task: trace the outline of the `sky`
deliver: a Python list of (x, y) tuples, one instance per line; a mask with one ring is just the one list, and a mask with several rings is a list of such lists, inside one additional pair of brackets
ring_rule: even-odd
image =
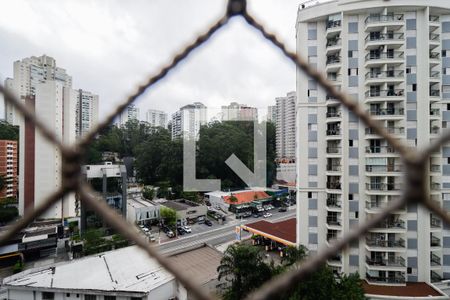
[[(227, 1), (219, 0), (136, 0), (132, 1), (106, 0), (16, 0), (3, 3), (0, 13), (0, 81), (12, 76), (14, 61), (31, 56), (49, 55), (56, 59), (57, 66), (64, 68), (73, 79), (73, 89), (83, 88), (100, 96), (100, 119), (112, 110), (115, 104), (121, 102), (151, 75), (156, 73), (160, 67), (170, 62), (172, 56), (178, 52), (224, 13)], [(225, 28), (216, 33), (211, 41), (197, 50), (162, 82), (158, 83), (136, 102), (143, 120), (147, 109), (159, 109), (171, 114), (184, 105), (198, 101), (202, 102), (209, 108), (219, 108), (234, 101), (264, 109), (275, 103), (275, 99), (295, 89), (295, 67), (253, 29), (246, 25), (241, 18), (234, 18)], [(269, 30), (277, 34), (290, 50), (295, 50), (295, 23), (298, 5), (302, 0), (253, 0), (248, 3), (248, 11), (266, 25)]]

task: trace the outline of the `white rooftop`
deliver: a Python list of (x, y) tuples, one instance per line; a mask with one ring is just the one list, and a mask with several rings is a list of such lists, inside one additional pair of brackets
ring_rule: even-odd
[(155, 260), (150, 258), (144, 251), (135, 246), (128, 247), (83, 258), (68, 262), (57, 264), (52, 267), (31, 269), (3, 279), (3, 284), (7, 286), (25, 286), (33, 288), (46, 288), (84, 290), (115, 291), (147, 293), (161, 285), (173, 280), (173, 276), (161, 267)]

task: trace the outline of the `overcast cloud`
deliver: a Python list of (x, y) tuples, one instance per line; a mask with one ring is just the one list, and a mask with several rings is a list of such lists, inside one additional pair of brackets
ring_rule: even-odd
[[(205, 29), (225, 11), (226, 0), (151, 0), (125, 1), (31, 0), (27, 1), (15, 0), (3, 3), (0, 13), (0, 78), (12, 77), (13, 61), (29, 56), (46, 54), (55, 58), (58, 66), (65, 68), (73, 78), (73, 87), (85, 89), (99, 94), (101, 117), (133, 91), (149, 74), (153, 74), (170, 60), (173, 54)], [(199, 100), (209, 107), (219, 107), (232, 101), (236, 101), (265, 109), (268, 105), (272, 105), (275, 98), (295, 89), (295, 67), (256, 32), (246, 25), (240, 18), (236, 18), (225, 28), (219, 31), (210, 42), (194, 53), (162, 82), (146, 93), (137, 103), (141, 110), (141, 120), (148, 108), (161, 109), (170, 114), (183, 105)], [(249, 11), (266, 24), (269, 29), (277, 33), (290, 49), (295, 49), (295, 21), (299, 0), (254, 0), (249, 2)]]

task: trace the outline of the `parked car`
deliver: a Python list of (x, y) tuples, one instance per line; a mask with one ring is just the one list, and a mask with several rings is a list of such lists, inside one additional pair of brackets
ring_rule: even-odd
[(191, 233), (192, 231), (190, 227), (188, 226), (183, 226), (182, 229), (187, 233)]
[(260, 216), (260, 214), (258, 213), (254, 213), (252, 216), (255, 218), (259, 218)]
[(175, 236), (175, 235), (172, 230), (169, 229), (166, 233), (166, 235), (170, 238), (176, 237)]
[(197, 218), (197, 223), (199, 224), (203, 224), (205, 221), (205, 217), (201, 216)]
[(266, 218), (270, 217), (273, 215), (271, 213), (267, 212), (265, 213), (264, 213), (263, 217)]
[(288, 209), (284, 206), (281, 207), (277, 210), (280, 212), (286, 212), (287, 210)]
[(156, 240), (156, 239), (153, 235), (149, 235), (149, 241), (151, 242), (155, 242)]
[(143, 232), (149, 232), (150, 231), (147, 227), (143, 227), (141, 228)]
[(207, 219), (206, 219), (204, 223), (206, 224), (204, 225), (211, 226), (213, 225), (211, 221)]
[(184, 235), (185, 234), (185, 230), (181, 227), (177, 227), (177, 231), (178, 235)]

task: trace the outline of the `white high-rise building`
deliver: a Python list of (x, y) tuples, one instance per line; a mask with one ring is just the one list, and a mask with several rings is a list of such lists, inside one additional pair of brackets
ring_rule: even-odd
[(195, 103), (181, 107), (180, 110), (172, 114), (171, 130), (172, 132), (172, 139), (176, 138), (181, 137), (186, 134), (190, 137), (198, 138), (199, 131), (201, 126), (207, 124), (207, 107), (200, 102), (193, 102)]
[[(39, 132), (31, 121), (25, 120), (20, 125), (20, 133), (19, 196), (19, 211), (21, 215), (39, 205), (48, 195), (62, 187), (62, 175), (61, 168), (63, 163), (60, 151), (54, 144), (47, 141)], [(35, 85), (35, 95), (26, 96), (24, 100), (26, 105), (31, 108), (45, 125), (52, 130), (63, 143), (73, 143), (76, 138), (75, 124), (76, 120), (76, 94), (73, 89), (64, 87), (62, 82), (51, 80)], [(77, 207), (74, 194), (70, 193), (51, 207), (40, 217), (49, 219), (72, 217), (76, 216)]]
[(236, 102), (232, 102), (227, 106), (222, 106), (221, 109), (222, 111), (221, 116), (221, 120), (224, 121), (251, 121), (258, 120), (258, 113), (257, 108), (248, 106), (249, 105), (244, 104), (240, 104)]
[(76, 109), (76, 136), (78, 137), (85, 134), (91, 130), (96, 126), (98, 122), (99, 104), (99, 97), (91, 92), (80, 89), (76, 91), (77, 98)]
[(128, 121), (133, 120), (141, 121), (140, 120), (140, 112), (139, 108), (135, 105), (134, 104), (130, 104), (119, 116), (118, 122), (116, 123), (121, 126), (125, 125)]
[(151, 126), (156, 127), (160, 127), (167, 128), (168, 120), (168, 114), (163, 111), (151, 109), (149, 109), (146, 113), (146, 120)]
[[(46, 55), (43, 55), (38, 57), (34, 56), (22, 59), (14, 62), (13, 78), (7, 78), (5, 81), (5, 86), (13, 92), (17, 98), (21, 99), (26, 96), (30, 95), (34, 95), (38, 84), (43, 83), (49, 80), (54, 80), (62, 83), (64, 87), (71, 88), (72, 86), (72, 78), (67, 74), (65, 69), (57, 67), (55, 59)], [(13, 125), (20, 125), (21, 121), (21, 116), (10, 103), (5, 103), (5, 114), (7, 122)]]
[[(297, 51), (319, 70), (325, 72), (336, 88), (345, 90), (392, 134), (412, 147), (425, 147), (438, 137), (442, 130), (450, 125), (450, 49), (450, 2), (442, 0), (415, 1), (383, 0), (363, 1), (339, 0), (320, 4), (299, 10), (297, 21)], [(297, 81), (297, 136), (298, 140), (297, 159), (297, 242), (314, 252), (346, 234), (352, 228), (372, 218), (381, 208), (402, 196), (403, 165), (400, 155), (383, 139), (378, 136), (309, 78), (299, 71)], [(384, 221), (357, 242), (350, 245), (327, 262), (338, 272), (356, 272), (370, 284), (399, 285), (416, 281), (431, 282), (450, 278), (450, 226), (444, 226), (439, 218), (422, 207), (410, 203), (406, 208), (395, 211)], [(446, 209), (450, 209), (450, 147), (445, 146), (429, 158), (429, 195)]]
[(274, 122), (272, 123), (276, 124), (277, 118), (277, 114), (276, 105), (270, 105), (272, 106), (268, 106), (267, 111), (267, 121)]
[(296, 92), (290, 92), (284, 97), (278, 97), (274, 100), (276, 100), (276, 149), (277, 159), (295, 159), (295, 155), (296, 139), (295, 140), (296, 130), (295, 116), (296, 106)]

